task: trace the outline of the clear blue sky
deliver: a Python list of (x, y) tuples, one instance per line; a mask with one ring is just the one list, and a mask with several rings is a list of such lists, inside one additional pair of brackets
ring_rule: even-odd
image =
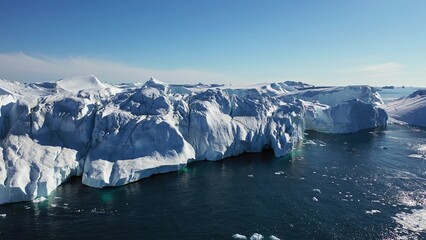
[(290, 80), (299, 80), (321, 85), (367, 84), (376, 85), (409, 85), (426, 86), (426, 1), (380, 0), (331, 1), (211, 0), (200, 0), (104, 1), (40, 1), (0, 0), (0, 78), (23, 81), (46, 81), (68, 76), (93, 73), (105, 81), (145, 81), (151, 74), (166, 82), (208, 82), (251, 83)]

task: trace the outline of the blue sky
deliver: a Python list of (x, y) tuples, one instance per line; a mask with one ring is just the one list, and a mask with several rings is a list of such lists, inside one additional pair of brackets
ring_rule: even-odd
[(0, 78), (22, 81), (48, 81), (75, 75), (96, 74), (102, 81), (117, 82), (144, 81), (151, 76), (167, 82), (191, 83), (195, 82), (252, 83), (293, 80), (303, 81), (319, 85), (342, 85), (353, 84), (426, 86), (426, 1), (404, 1), (386, 0), (364, 1), (304, 1), (198, 0), (106, 1), (15, 1), (0, 1)]

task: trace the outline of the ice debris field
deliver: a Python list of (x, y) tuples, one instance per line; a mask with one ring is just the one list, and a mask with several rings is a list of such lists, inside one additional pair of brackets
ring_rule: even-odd
[(102, 83), (94, 75), (65, 79), (48, 83), (22, 83), (0, 80), (0, 152), (0, 204), (19, 201), (27, 201), (47, 196), (59, 185), (72, 176), (82, 176), (83, 184), (98, 188), (123, 185), (155, 174), (178, 170), (189, 162), (199, 160), (217, 160), (247, 152), (258, 152), (268, 148), (278, 157), (288, 154), (303, 138), (305, 131), (310, 130), (329, 133), (347, 133), (372, 128), (386, 126), (389, 115), (396, 121), (425, 127), (425, 114), (426, 98), (424, 92), (414, 93), (405, 99), (384, 106), (379, 94), (374, 88), (367, 86), (317, 87), (299, 82), (289, 82), (246, 86), (220, 85), (216, 84), (176, 85), (163, 83), (152, 78), (143, 84), (137, 83), (113, 85)]

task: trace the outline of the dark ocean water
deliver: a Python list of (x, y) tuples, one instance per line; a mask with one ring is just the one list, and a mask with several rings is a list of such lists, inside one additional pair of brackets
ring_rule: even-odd
[(311, 132), (306, 136), (307, 142), (287, 157), (275, 158), (272, 153), (246, 154), (216, 162), (196, 162), (178, 172), (157, 175), (126, 186), (99, 190), (81, 185), (79, 178), (75, 178), (62, 185), (43, 202), (38, 203), (26, 202), (0, 206), (0, 212), (8, 215), (0, 219), (0, 239), (201, 239), (232, 239), (232, 234), (239, 233), (249, 237), (256, 232), (268, 237), (272, 235), (282, 239), (392, 239), (403, 236), (411, 238), (426, 238), (426, 233), (421, 231), (426, 221), (426, 162), (423, 151), (426, 145), (426, 129), (392, 125), (384, 130), (363, 131), (353, 134), (330, 135)]

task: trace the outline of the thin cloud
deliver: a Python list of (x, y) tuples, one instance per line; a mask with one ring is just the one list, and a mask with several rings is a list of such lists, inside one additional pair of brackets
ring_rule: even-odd
[(144, 82), (152, 76), (165, 82), (178, 83), (197, 83), (201, 82), (206, 83), (217, 83), (233, 81), (233, 77), (211, 72), (188, 69), (165, 70), (151, 69), (131, 66), (116, 62), (84, 57), (59, 58), (30, 56), (22, 52), (20, 53), (0, 53), (0, 78), (25, 82), (30, 82), (51, 81), (66, 77), (94, 74), (103, 81), (112, 83), (129, 82)]
[(388, 62), (390, 63), (386, 63), (373, 65), (366, 66), (359, 69), (358, 68), (358, 72), (362, 72), (375, 74), (382, 73), (392, 73), (399, 72), (403, 69), (403, 65), (393, 62)]
[(386, 62), (382, 63), (360, 66), (354, 67), (341, 70), (337, 70), (332, 72), (333, 79), (342, 79), (342, 85), (347, 85), (349, 81), (352, 84), (365, 84), (374, 86), (393, 85), (401, 85), (407, 77), (407, 73), (404, 65), (396, 62)]

